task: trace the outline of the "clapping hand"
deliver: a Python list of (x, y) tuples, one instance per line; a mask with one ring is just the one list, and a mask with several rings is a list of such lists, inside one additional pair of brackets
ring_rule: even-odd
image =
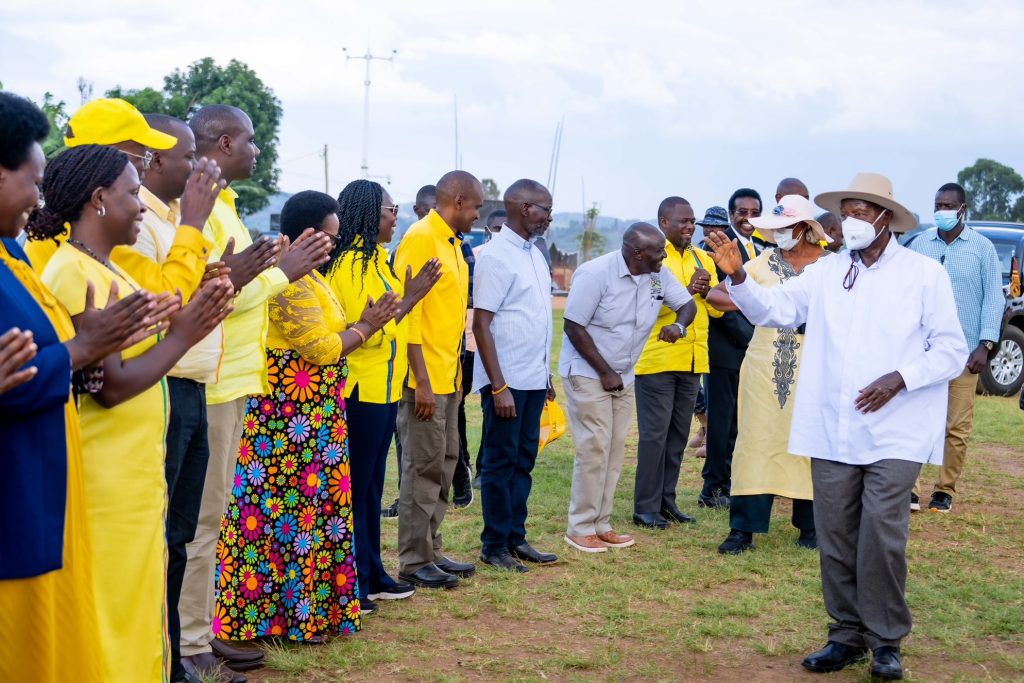
[(31, 331), (22, 331), (17, 328), (12, 328), (0, 336), (0, 394), (27, 382), (37, 374), (37, 368), (33, 366), (22, 368), (24, 364), (34, 358), (38, 350)]
[(371, 297), (367, 297), (367, 303), (359, 322), (369, 326), (373, 333), (381, 329), (398, 314), (400, 301), (395, 291), (388, 291), (375, 302)]
[(291, 245), (286, 240), (282, 247), (278, 265), (292, 283), (297, 281), (328, 261), (333, 245), (330, 235), (308, 227)]
[(202, 157), (196, 163), (186, 183), (185, 189), (180, 201), (181, 213), (181, 224), (191, 226), (197, 229), (202, 230), (221, 191), (227, 186), (227, 182), (221, 178), (221, 170), (215, 161)]
[(421, 268), (414, 278), (412, 274), (412, 266), (407, 266), (405, 277), (404, 299), (408, 301), (411, 307), (423, 299), (430, 290), (439, 280), (441, 276), (441, 266), (438, 258), (430, 258)]
[(230, 238), (219, 260), (227, 267), (227, 274), (231, 281), (234, 291), (238, 292), (265, 270), (275, 265), (278, 261), (281, 246), (278, 240), (261, 237), (240, 253), (234, 254), (235, 238)]
[(710, 288), (710, 272), (702, 268), (696, 269), (687, 288), (691, 295), (706, 295)]
[(169, 335), (182, 336), (190, 348), (209, 334), (234, 310), (230, 302), (234, 292), (230, 281), (226, 278), (218, 278), (205, 284), (197, 291), (188, 304), (172, 317)]

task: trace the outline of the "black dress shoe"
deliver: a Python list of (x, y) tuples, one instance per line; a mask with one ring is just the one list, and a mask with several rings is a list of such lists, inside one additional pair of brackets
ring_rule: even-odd
[(521, 564), (506, 550), (501, 550), (492, 554), (480, 554), (480, 561), (495, 568), (501, 570), (519, 573), (526, 573), (530, 570), (525, 566)]
[(548, 564), (557, 562), (558, 556), (552, 553), (545, 553), (538, 551), (525, 541), (521, 544), (509, 549), (512, 556), (518, 559), (538, 564)]
[(826, 673), (838, 671), (851, 664), (863, 661), (866, 657), (867, 649), (854, 647), (833, 641), (829, 641), (824, 648), (806, 657), (802, 662), (802, 666), (809, 671), (820, 673)]
[(874, 658), (871, 667), (871, 673), (874, 677), (886, 680), (903, 680), (903, 674), (900, 650), (898, 646), (884, 646), (874, 649)]
[(213, 654), (224, 661), (233, 668), (243, 671), (247, 669), (241, 667), (247, 665), (252, 665), (258, 663), (261, 665), (265, 657), (264, 651), (254, 647), (250, 648), (244, 648), (222, 639), (216, 638), (210, 643)]
[(669, 527), (670, 523), (658, 513), (634, 513), (632, 518), (635, 525), (645, 528), (654, 529), (665, 529)]
[(452, 588), (458, 585), (459, 580), (458, 577), (444, 571), (434, 564), (429, 564), (411, 573), (399, 573), (399, 579), (415, 586), (426, 588)]
[(466, 563), (458, 562), (444, 556), (442, 556), (442, 562), (435, 562), (436, 566), (443, 571), (461, 578), (467, 578), (471, 576), (475, 573), (475, 566), (471, 563)]
[(816, 531), (812, 529), (813, 530), (802, 530), (795, 544), (799, 547), (811, 550), (818, 550), (818, 544), (816, 535)]
[(198, 655), (181, 657), (181, 663), (185, 673), (185, 680), (191, 683), (200, 683), (204, 681), (214, 681), (218, 683), (246, 683), (247, 679), (244, 675), (235, 672), (223, 666), (219, 660), (211, 653), (202, 653)]
[(732, 529), (726, 539), (718, 548), (718, 553), (737, 555), (741, 553), (755, 548), (752, 539), (752, 533), (746, 532), (740, 530)]
[(661, 510), (661, 516), (670, 522), (685, 523), (696, 523), (696, 519), (682, 512), (678, 507), (674, 505), (664, 505)]

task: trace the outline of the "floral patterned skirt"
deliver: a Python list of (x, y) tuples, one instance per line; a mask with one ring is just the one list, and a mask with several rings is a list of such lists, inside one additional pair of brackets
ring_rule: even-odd
[(347, 368), (343, 359), (340, 364), (318, 366), (305, 361), (293, 350), (267, 349), (270, 394), (249, 396), (233, 485), (218, 544), (217, 603), (213, 627), (215, 637), (240, 640), (277, 636), (301, 642), (317, 635), (348, 634), (360, 630), (360, 608), (356, 583), (348, 443), (343, 394)]

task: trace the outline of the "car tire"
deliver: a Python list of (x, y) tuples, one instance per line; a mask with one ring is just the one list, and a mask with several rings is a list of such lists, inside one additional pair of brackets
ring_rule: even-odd
[(980, 377), (981, 384), (985, 392), (997, 396), (1012, 396), (1019, 392), (1024, 384), (1024, 331), (1011, 325), (1007, 325), (1003, 332), (996, 354), (983, 370)]

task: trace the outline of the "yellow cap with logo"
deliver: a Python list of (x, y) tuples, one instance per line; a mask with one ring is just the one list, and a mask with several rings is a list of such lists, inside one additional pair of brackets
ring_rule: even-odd
[(125, 100), (112, 98), (103, 98), (90, 101), (84, 105), (72, 116), (67, 125), (64, 141), (68, 148), (87, 144), (110, 145), (128, 141), (133, 141), (147, 148), (155, 150), (169, 150), (177, 144), (177, 139), (173, 136), (154, 129), (149, 126), (144, 117), (134, 106)]

